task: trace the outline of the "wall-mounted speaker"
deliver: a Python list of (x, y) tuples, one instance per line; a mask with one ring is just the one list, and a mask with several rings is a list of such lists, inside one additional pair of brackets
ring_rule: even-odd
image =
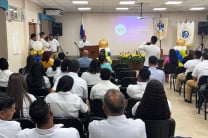
[(52, 26), (52, 31), (54, 36), (62, 36), (62, 23), (53, 23)]
[(208, 22), (199, 22), (198, 25), (198, 34), (201, 35), (207, 35), (208, 33)]

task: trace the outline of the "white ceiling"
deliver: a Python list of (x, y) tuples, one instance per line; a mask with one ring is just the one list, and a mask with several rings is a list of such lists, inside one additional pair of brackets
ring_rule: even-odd
[(183, 0), (183, 3), (179, 5), (167, 5), (163, 4), (168, 0), (136, 0), (136, 4), (132, 5), (119, 5), (119, 1), (121, 0), (88, 0), (90, 4), (86, 5), (74, 5), (72, 4), (72, 0), (29, 0), (39, 5), (44, 8), (57, 8), (61, 9), (65, 12), (78, 12), (78, 7), (91, 7), (91, 11), (89, 12), (119, 12), (114, 9), (117, 7), (128, 7), (129, 9), (129, 11), (119, 11), (122, 12), (138, 12), (140, 11), (140, 7), (139, 3), (143, 2), (149, 4), (144, 5), (143, 10), (145, 12), (152, 12), (152, 9), (155, 8), (165, 7), (167, 8), (167, 12), (182, 11), (187, 11), (192, 7), (205, 7), (207, 11), (208, 5), (208, 0)]

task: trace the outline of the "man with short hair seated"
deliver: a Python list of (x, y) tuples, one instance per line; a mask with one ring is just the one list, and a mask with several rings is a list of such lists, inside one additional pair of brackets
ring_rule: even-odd
[(89, 124), (89, 138), (146, 138), (146, 135), (145, 124), (142, 120), (138, 119), (135, 120), (131, 119), (127, 119), (125, 115), (124, 114), (125, 108), (127, 105), (127, 103), (124, 96), (123, 95), (120, 91), (114, 89), (110, 89), (105, 95), (103, 101), (103, 109), (108, 119), (99, 121), (95, 120)]
[(155, 56), (150, 56), (149, 59), (149, 71), (151, 72), (150, 79), (151, 80), (155, 79), (159, 81), (163, 84), (164, 84), (165, 80), (165, 75), (164, 71), (161, 70), (156, 68), (158, 63), (158, 58)]
[(88, 50), (84, 50), (82, 53), (82, 57), (78, 59), (78, 61), (81, 69), (82, 68), (88, 68), (92, 60), (93, 59), (88, 57), (89, 55), (89, 54)]
[(119, 87), (114, 84), (110, 81), (111, 75), (111, 71), (109, 69), (103, 68), (105, 69), (102, 69), (100, 73), (101, 81), (92, 87), (90, 95), (90, 99), (102, 99), (107, 91), (110, 89), (115, 89), (119, 90)]
[(0, 138), (15, 138), (17, 134), (21, 129), (19, 122), (13, 121), (11, 121), (16, 110), (15, 107), (15, 101), (14, 99), (10, 97), (5, 94), (0, 94)]
[(37, 127), (32, 129), (25, 129), (19, 132), (19, 133), (17, 136), (17, 138), (63, 138), (67, 137), (74, 138), (80, 138), (78, 131), (74, 128), (60, 128), (64, 126), (61, 124), (54, 125), (53, 120), (53, 115), (51, 111), (50, 110), (50, 105), (45, 102), (46, 101), (40, 100), (35, 100), (31, 105), (29, 111), (29, 113), (33, 121), (36, 123)]
[(130, 96), (128, 97), (135, 98), (142, 98), (146, 87), (148, 80), (149, 82), (150, 76), (150, 71), (146, 68), (142, 68), (141, 70), (140, 68), (139, 74), (137, 78), (137, 84), (132, 84), (128, 85), (127, 90), (127, 94)]

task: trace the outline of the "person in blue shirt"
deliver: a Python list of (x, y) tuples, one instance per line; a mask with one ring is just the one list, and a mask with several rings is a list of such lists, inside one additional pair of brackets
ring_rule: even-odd
[(103, 54), (99, 55), (99, 60), (101, 65), (101, 69), (107, 68), (108, 69), (112, 72), (112, 68), (110, 63), (109, 62), (108, 63), (106, 58), (105, 55), (101, 55)]
[(88, 57), (89, 53), (88, 50), (84, 50), (82, 53), (82, 57), (78, 59), (78, 61), (81, 69), (82, 68), (88, 68), (92, 60), (93, 59)]

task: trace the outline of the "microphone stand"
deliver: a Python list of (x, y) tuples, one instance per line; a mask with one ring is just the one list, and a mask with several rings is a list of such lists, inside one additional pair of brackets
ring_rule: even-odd
[(80, 56), (80, 49), (77, 43), (75, 41), (74, 44), (77, 48), (78, 52), (77, 50), (77, 60)]

